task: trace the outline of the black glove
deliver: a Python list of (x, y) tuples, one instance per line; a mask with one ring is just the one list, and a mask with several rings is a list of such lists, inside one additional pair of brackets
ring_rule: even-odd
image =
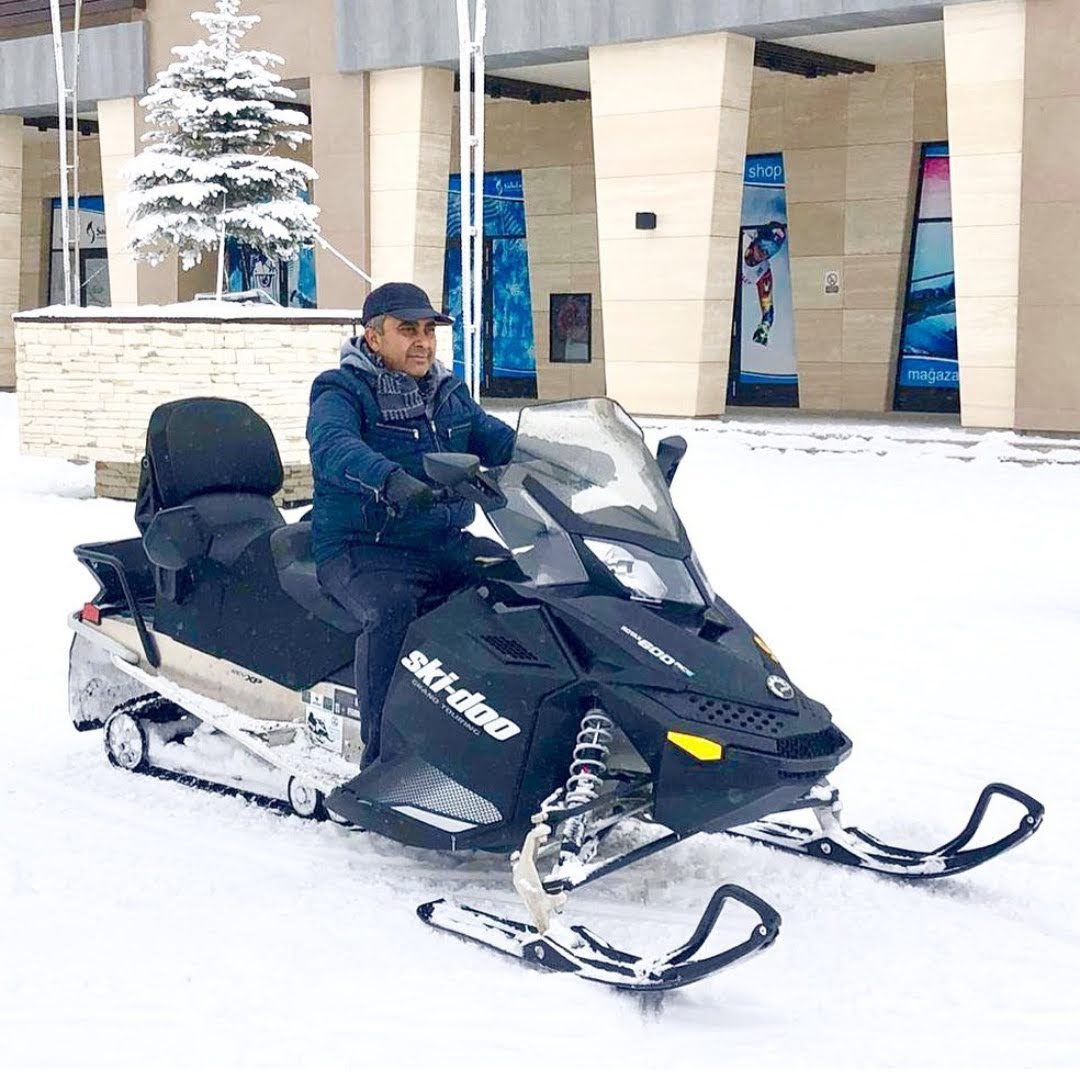
[(431, 487), (413, 477), (402, 469), (398, 469), (390, 474), (383, 487), (383, 496), (387, 503), (400, 513), (416, 513), (430, 510), (436, 503), (435, 493)]

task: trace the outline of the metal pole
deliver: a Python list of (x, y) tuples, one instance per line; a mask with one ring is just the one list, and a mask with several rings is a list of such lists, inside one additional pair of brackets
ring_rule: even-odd
[(227, 200), (227, 196), (223, 194), (222, 210), (219, 219), (219, 237), (217, 271), (216, 298), (219, 303), (222, 299), (224, 284), (225, 244), (226, 234), (226, 224), (224, 218)]
[(316, 241), (326, 250), (332, 254), (369, 284), (374, 285), (374, 279), (357, 266), (344, 255), (334, 247), (320, 234), (316, 237)]
[(486, 32), (486, 0), (477, 0), (475, 29), (473, 46), (474, 62), (474, 91), (475, 99), (473, 120), (474, 132), (474, 228), (473, 329), (475, 342), (473, 370), (474, 382), (471, 389), (475, 401), (479, 402), (483, 369), (483, 324), (484, 252), (484, 194), (485, 184), (484, 161), (484, 126), (485, 69), (484, 40)]
[(67, 134), (67, 99), (61, 20), (59, 0), (50, 0), (55, 67), (58, 97), (59, 159), (59, 167), (63, 260), (64, 302), (66, 306), (72, 304), (72, 288), (70, 258), (70, 223), (68, 201)]
[(83, 305), (80, 263), (81, 235), (81, 221), (79, 167), (78, 89), (79, 84), (80, 28), (82, 0), (76, 0), (74, 16), (74, 65), (71, 94), (72, 104), (72, 162), (74, 239), (72, 257), (73, 283), (73, 297), (79, 306)]
[(471, 84), (472, 70), (472, 44), (470, 28), (469, 0), (457, 0), (457, 13), (459, 36), (459, 122), (460, 190), (459, 198), (460, 214), (462, 303), (463, 361), (466, 387), (473, 387), (473, 360), (474, 356), (472, 268), (473, 242), (470, 191), (472, 163)]

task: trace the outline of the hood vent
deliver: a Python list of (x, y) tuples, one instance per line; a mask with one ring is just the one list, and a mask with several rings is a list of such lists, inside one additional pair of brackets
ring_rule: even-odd
[(516, 639), (503, 635), (489, 634), (481, 636), (481, 640), (491, 652), (506, 663), (542, 667), (551, 666), (534, 654)]

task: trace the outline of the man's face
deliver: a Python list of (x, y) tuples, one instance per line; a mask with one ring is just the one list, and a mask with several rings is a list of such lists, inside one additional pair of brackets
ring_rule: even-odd
[(387, 369), (406, 373), (417, 380), (427, 374), (435, 358), (436, 341), (434, 320), (429, 319), (418, 322), (401, 320), (387, 314), (380, 332), (371, 328), (365, 329), (365, 337), (370, 348), (379, 356)]

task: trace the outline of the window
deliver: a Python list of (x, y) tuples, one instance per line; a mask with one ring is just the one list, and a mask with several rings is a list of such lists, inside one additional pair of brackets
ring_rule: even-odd
[(922, 148), (915, 213), (894, 400), (894, 409), (933, 412), (959, 412), (959, 379), (950, 185), (949, 149), (947, 143), (927, 143)]
[(592, 294), (550, 294), (550, 359), (552, 363), (591, 363), (591, 348)]

